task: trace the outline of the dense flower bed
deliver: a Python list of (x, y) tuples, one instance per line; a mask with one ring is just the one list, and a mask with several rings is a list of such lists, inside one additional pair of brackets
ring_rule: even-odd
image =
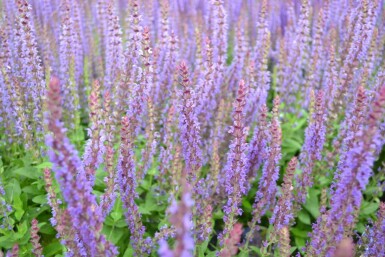
[(330, 257), (385, 256), (385, 58), (385, 6), (381, 0), (209, 0), (2, 0), (0, 4), (0, 251), (8, 256), (159, 256), (163, 257), (216, 256), (325, 256)]

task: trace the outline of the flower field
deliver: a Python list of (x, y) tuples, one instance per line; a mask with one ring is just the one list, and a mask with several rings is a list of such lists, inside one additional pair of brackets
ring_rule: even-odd
[(385, 1), (379, 0), (0, 0), (0, 256), (149, 257), (230, 257), (234, 256), (309, 257), (385, 257)]

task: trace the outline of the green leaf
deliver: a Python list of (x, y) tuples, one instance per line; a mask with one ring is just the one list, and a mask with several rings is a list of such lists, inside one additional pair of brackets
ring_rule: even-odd
[(124, 253), (123, 257), (129, 257), (134, 256), (134, 251), (131, 245), (129, 245)]
[(259, 248), (255, 246), (250, 246), (250, 249), (254, 252), (258, 254), (260, 254), (260, 252), (261, 252)]
[(122, 213), (114, 212), (113, 213), (112, 211), (111, 216), (115, 222), (116, 221), (117, 221), (121, 219), (122, 215)]
[(146, 190), (147, 191), (149, 191), (151, 187), (151, 185), (149, 181), (147, 180), (143, 180), (141, 184), (140, 183), (140, 187)]
[(21, 194), (21, 190), (20, 186), (19, 181), (15, 179), (11, 179), (7, 184), (4, 189), (5, 189), (7, 199), (9, 202), (13, 202), (13, 199), (15, 195), (19, 195)]
[(209, 242), (207, 239), (206, 241), (201, 244), (200, 243), (198, 250), (199, 248), (199, 257), (204, 257), (205, 255), (206, 250)]
[(17, 225), (17, 234), (16, 232), (15, 237), (16, 239), (20, 239), (28, 232), (28, 228), (27, 221), (23, 221), (21, 224)]
[(224, 215), (223, 211), (221, 209), (217, 210), (217, 211), (213, 213), (213, 218), (216, 220), (222, 219)]
[(358, 232), (362, 234), (363, 233), (366, 231), (366, 227), (362, 222), (358, 222), (360, 223), (357, 223), (355, 228), (357, 231)]
[(50, 162), (44, 162), (36, 166), (36, 168), (41, 169), (48, 168), (52, 168), (52, 163)]
[(32, 179), (38, 179), (41, 174), (35, 167), (29, 166), (28, 167), (24, 167), (14, 170), (13, 173), (21, 176), (24, 177)]
[(303, 229), (302, 229), (295, 227), (290, 230), (290, 231), (296, 238), (298, 237), (303, 238), (307, 238), (308, 236), (308, 234), (309, 232)]
[(53, 228), (52, 227), (50, 223), (42, 222), (44, 223), (41, 223), (39, 228), (39, 232), (43, 234), (54, 235), (56, 234), (56, 230)]
[(298, 214), (298, 218), (303, 224), (310, 225), (311, 225), (311, 218), (307, 212), (303, 210)]
[(36, 186), (37, 185), (29, 185), (24, 187), (23, 186), (22, 191), (28, 194), (37, 195), (42, 194), (43, 192), (39, 190), (38, 189)]
[(248, 200), (244, 198), (242, 200), (242, 207), (243, 207), (242, 209), (246, 212), (251, 212), (252, 210), (252, 206)]
[(364, 202), (361, 208), (360, 214), (365, 215), (370, 215), (376, 212), (379, 206), (379, 204), (374, 202)]
[(12, 230), (10, 233), (0, 236), (0, 247), (5, 248), (11, 248), (14, 244), (15, 240), (14, 235), (15, 237), (15, 233)]
[(107, 240), (112, 242), (113, 244), (117, 244), (122, 237), (127, 231), (126, 229), (119, 228), (115, 227), (105, 226), (103, 228), (103, 233), (107, 236)]
[(210, 253), (206, 254), (206, 257), (216, 257), (217, 255), (217, 253), (215, 252), (208, 252)]
[(142, 214), (151, 214), (151, 212), (152, 212), (159, 209), (159, 207), (154, 198), (151, 191), (149, 191), (146, 195), (144, 203), (140, 204), (139, 207), (139, 212)]
[(147, 173), (149, 175), (153, 176), (159, 173), (156, 167), (153, 167), (149, 169)]
[(303, 238), (299, 237), (295, 237), (295, 243), (297, 247), (299, 250), (305, 247), (306, 243), (306, 240)]
[(54, 241), (48, 245), (44, 247), (43, 252), (44, 256), (47, 257), (54, 256), (54, 255), (62, 252), (62, 250), (63, 246), (59, 242), (55, 240), (56, 241)]
[(33, 198), (32, 199), (33, 202), (40, 204), (46, 204), (47, 202), (47, 196), (45, 195), (39, 195)]
[(283, 147), (284, 147), (291, 151), (292, 152), (294, 152), (299, 150), (303, 147), (302, 146), (301, 142), (299, 142), (293, 139), (289, 138), (287, 138), (283, 143)]
[(320, 215), (319, 206), (318, 191), (312, 188), (310, 188), (309, 191), (308, 198), (305, 205), (304, 206), (305, 209), (310, 212), (311, 215), (315, 218), (316, 218)]
[(15, 211), (15, 217), (17, 220), (21, 220), (22, 217), (25, 212), (23, 208), (23, 203), (19, 195), (16, 195), (14, 196), (13, 207)]
[(126, 221), (123, 219), (117, 220), (119, 221), (115, 221), (109, 216), (108, 216), (105, 221), (105, 224), (109, 226), (114, 226), (120, 228), (127, 227)]

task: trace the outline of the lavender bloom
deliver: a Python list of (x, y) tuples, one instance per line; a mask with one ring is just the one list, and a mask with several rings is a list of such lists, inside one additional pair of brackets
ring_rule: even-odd
[(172, 159), (173, 158), (173, 154), (172, 152), (175, 147), (173, 143), (172, 137), (173, 133), (174, 115), (175, 110), (173, 106), (172, 106), (168, 109), (167, 114), (167, 118), (164, 124), (162, 143), (163, 144), (160, 151), (160, 155), (159, 157), (160, 161), (159, 165), (161, 166), (159, 167), (160, 173), (160, 177), (162, 180), (162, 185), (164, 185), (167, 177), (170, 175)]
[(223, 82), (225, 78), (224, 73), (226, 67), (227, 53), (228, 26), (227, 21), (227, 14), (225, 10), (223, 0), (211, 0), (212, 13), (210, 16), (210, 20), (212, 27), (212, 38), (210, 38), (213, 48), (213, 60), (216, 65), (215, 69), (214, 80), (214, 89), (209, 97), (210, 99), (210, 103), (209, 107), (214, 111), (219, 104), (216, 99), (220, 93), (223, 86)]
[(17, 130), (19, 135), (21, 132), (25, 141), (24, 143), (26, 149), (33, 149), (34, 144), (33, 139), (33, 133), (31, 133), (31, 128), (29, 124), (29, 117), (25, 113), (23, 109), (27, 107), (23, 98), (23, 92), (19, 82), (20, 81), (14, 80), (14, 91), (15, 95), (13, 99), (14, 108), (17, 114), (16, 122), (15, 127), (16, 125), (16, 132)]
[(193, 214), (195, 218), (195, 229), (194, 233), (198, 243), (204, 242), (204, 241), (208, 240), (212, 230), (212, 221), (211, 223), (212, 215), (212, 208), (210, 200), (210, 196), (212, 195), (212, 186), (213, 182), (210, 177), (210, 175), (205, 179), (200, 179), (197, 183), (193, 191), (194, 195), (194, 200), (195, 206), (194, 204)]
[(351, 13), (351, 17), (349, 17), (349, 27), (354, 36), (351, 38), (347, 38), (345, 44), (347, 44), (347, 52), (344, 61), (343, 65), (340, 70), (339, 75), (340, 80), (338, 84), (338, 88), (334, 99), (332, 111), (336, 113), (344, 113), (344, 108), (347, 102), (351, 99), (351, 95), (354, 91), (353, 90), (349, 91), (351, 81), (352, 81), (355, 73), (354, 71), (360, 62), (359, 62), (362, 57), (361, 55), (365, 56), (367, 51), (368, 46), (365, 46), (372, 41), (369, 38), (369, 42), (365, 42), (366, 38), (371, 37), (373, 23), (369, 22), (368, 27), (365, 28), (367, 20), (368, 5), (367, 1), (362, 1), (357, 7), (352, 7)]
[(211, 176), (213, 180), (212, 193), (213, 201), (217, 200), (216, 197), (220, 197), (222, 194), (219, 192), (224, 189), (219, 184), (219, 182), (222, 181), (221, 167), (222, 163), (221, 164), (220, 148), (221, 144), (225, 138), (224, 131), (225, 130), (223, 122), (225, 115), (227, 109), (224, 100), (221, 100), (218, 109), (218, 114), (216, 120), (214, 124), (214, 128), (212, 132), (212, 149), (211, 170)]
[(51, 208), (52, 216), (50, 220), (51, 224), (58, 232), (57, 237), (61, 239), (62, 244), (66, 246), (67, 250), (67, 255), (72, 256), (86, 256), (80, 253), (84, 250), (79, 249), (79, 242), (74, 238), (77, 237), (76, 233), (73, 227), (72, 228), (72, 223), (68, 214), (68, 210), (64, 210), (60, 209), (60, 204), (61, 200), (57, 196), (55, 192), (52, 183), (52, 179), (51, 172), (47, 167), (44, 171), (45, 188), (47, 192), (47, 201)]
[(139, 11), (139, 4), (138, 0), (130, 1), (129, 10), (130, 14), (128, 18), (127, 24), (130, 24), (127, 41), (127, 46), (124, 55), (126, 60), (124, 64), (125, 71), (128, 75), (135, 76), (139, 75), (135, 73), (139, 71), (138, 63), (139, 65), (139, 58), (141, 50), (140, 41), (141, 43), (141, 33), (143, 29), (141, 25), (142, 21), (142, 17)]
[(191, 208), (194, 202), (193, 201), (190, 193), (185, 184), (184, 186), (184, 190), (181, 201), (178, 204), (175, 200), (170, 207), (169, 210), (171, 216), (170, 219), (171, 222), (175, 228), (175, 238), (176, 242), (175, 245), (174, 250), (170, 250), (166, 242), (163, 240), (159, 241), (160, 247), (158, 254), (162, 257), (192, 257), (195, 244), (193, 238), (191, 234), (192, 227), (193, 227), (191, 219)]
[(377, 214), (377, 220), (373, 225), (373, 227), (368, 230), (366, 235), (365, 236), (366, 241), (367, 241), (365, 245), (364, 244), (365, 250), (363, 256), (367, 257), (372, 256), (384, 256), (385, 254), (385, 244), (384, 246), (385, 235), (384, 230), (385, 232), (385, 203), (380, 203), (380, 207)]
[(285, 103), (291, 105), (295, 104), (297, 97), (297, 92), (301, 94), (304, 81), (304, 76), (302, 71), (305, 70), (309, 60), (310, 48), (309, 50), (310, 32), (310, 20), (309, 22), (310, 5), (309, 0), (302, 0), (301, 3), (301, 10), (300, 15), (293, 38), (288, 39), (293, 41), (291, 43), (290, 41), (289, 50), (291, 46), (294, 48), (289, 51), (290, 54), (288, 58), (288, 65), (284, 66), (284, 80), (283, 80), (279, 90), (283, 98)]
[(120, 26), (118, 17), (114, 10), (113, 4), (110, 1), (107, 5), (107, 11), (106, 16), (107, 22), (105, 29), (107, 29), (106, 42), (106, 51), (105, 62), (106, 68), (104, 80), (104, 89), (107, 91), (112, 92), (112, 95), (115, 96), (115, 87), (113, 87), (118, 80), (120, 68), (122, 67), (122, 57), (123, 53), (122, 42), (122, 34)]
[[(150, 29), (146, 28), (143, 30), (142, 37), (143, 52), (142, 57), (144, 66), (143, 73), (143, 77), (145, 86), (145, 98), (147, 102), (147, 121), (145, 134), (146, 136), (146, 146), (142, 153), (142, 162), (137, 171), (137, 175), (139, 179), (143, 179), (151, 165), (156, 151), (157, 141), (157, 136), (158, 134), (155, 130), (155, 122), (156, 122), (154, 114), (154, 98), (151, 96), (153, 84), (153, 78), (154, 76), (151, 58), (151, 54), (152, 52), (150, 44), (150, 37), (149, 30)], [(155, 56), (154, 60), (157, 58)]]
[(215, 65), (213, 61), (213, 48), (212, 43), (208, 38), (205, 43), (204, 49), (204, 53), (206, 57), (202, 65), (203, 70), (202, 78), (200, 78), (198, 84), (201, 90), (197, 105), (197, 114), (200, 119), (201, 117), (202, 125), (203, 126), (208, 123), (208, 125), (214, 114), (215, 102), (213, 102), (215, 93), (214, 91)]
[(47, 117), (47, 122), (49, 130), (53, 133), (46, 136), (46, 144), (50, 147), (49, 154), (50, 160), (53, 164), (53, 170), (54, 170), (65, 200), (68, 205), (68, 210), (70, 214), (73, 225), (79, 236), (89, 256), (116, 256), (116, 248), (110, 243), (105, 238), (101, 233), (102, 226), (101, 213), (99, 213), (95, 197), (92, 193), (90, 184), (87, 180), (77, 152), (71, 144), (65, 134), (65, 130), (63, 124), (60, 120), (62, 116), (62, 111), (60, 105), (60, 89), (59, 82), (56, 78), (52, 78), (50, 84), (50, 89), (48, 93), (48, 104), (50, 113)]
[(232, 67), (230, 67), (232, 73), (231, 76), (231, 81), (229, 82), (230, 86), (229, 89), (231, 90), (238, 85), (239, 81), (243, 77), (243, 73), (244, 69), (246, 56), (248, 52), (248, 41), (247, 43), (245, 32), (243, 28), (244, 22), (240, 21), (236, 32), (237, 34), (234, 50), (235, 55)]
[(70, 0), (71, 11), (71, 15), (73, 18), (73, 20), (75, 39), (72, 46), (74, 54), (74, 69), (73, 73), (74, 80), (78, 86), (76, 89), (78, 90), (80, 97), (84, 97), (83, 94), (85, 94), (84, 86), (82, 82), (84, 67), (84, 48), (88, 48), (84, 46), (84, 34), (82, 21), (80, 16), (81, 14), (80, 5), (79, 1), (74, 0)]
[[(325, 62), (324, 45), (321, 43), (324, 38), (324, 30), (325, 24), (323, 12), (324, 12), (324, 8), (319, 10), (317, 22), (315, 26), (315, 31), (314, 40), (312, 44), (311, 54), (312, 58), (309, 73), (306, 78), (306, 82), (305, 86), (306, 90), (306, 94), (310, 93), (310, 90), (316, 89), (318, 90), (320, 86), (322, 74)], [(304, 103), (309, 104), (305, 100)], [(332, 44), (334, 43), (332, 40)]]
[(246, 141), (247, 129), (245, 126), (244, 121), (245, 116), (244, 109), (249, 88), (242, 79), (239, 84), (236, 100), (235, 98), (233, 109), (233, 125), (228, 132), (231, 133), (233, 138), (230, 144), (227, 156), (227, 162), (223, 172), (225, 176), (224, 181), (225, 191), (228, 198), (227, 202), (223, 209), (225, 214), (223, 219), (225, 223), (225, 227), (223, 232), (220, 236), (221, 246), (222, 246), (221, 251), (226, 251), (226, 245), (224, 245), (229, 236), (232, 229), (237, 221), (236, 217), (242, 214), (242, 211), (239, 206), (241, 202), (242, 197), (246, 192), (246, 172), (245, 168), (247, 161), (246, 157), (247, 145)]
[(66, 0), (61, 8), (61, 15), (62, 23), (60, 41), (59, 49), (60, 71), (60, 80), (63, 86), (61, 88), (63, 97), (62, 101), (64, 108), (64, 117), (66, 125), (71, 128), (74, 128), (77, 121), (75, 115), (79, 110), (79, 99), (77, 91), (76, 83), (74, 75), (75, 75), (75, 63), (76, 53), (75, 51), (76, 47), (74, 47), (78, 42), (78, 38), (75, 30), (74, 29), (74, 23), (69, 3)]
[[(273, 214), (270, 220), (270, 224), (273, 224), (273, 231), (269, 234), (269, 243), (273, 243), (278, 242), (278, 248), (281, 256), (290, 256), (290, 239), (289, 228), (294, 219), (293, 212), (293, 200), (294, 196), (292, 190), (293, 192), (293, 182), (292, 182), (297, 164), (297, 158), (293, 157), (288, 164), (286, 171), (283, 178), (284, 182), (281, 189), (282, 190), (277, 204), (274, 209)], [(264, 242), (264, 248), (268, 243), (268, 242)]]
[[(349, 149), (353, 148), (355, 143), (358, 138), (357, 133), (361, 130), (363, 125), (366, 118), (367, 110), (367, 98), (365, 90), (361, 85), (358, 90), (352, 110), (347, 112), (345, 119), (341, 125), (341, 129), (339, 135), (333, 143), (333, 149), (339, 149), (340, 153), (338, 166), (338, 170), (343, 170), (342, 166), (346, 164), (346, 160), (347, 156), (346, 154)], [(335, 175), (334, 182), (339, 180), (338, 176), (341, 174), (336, 173)], [(335, 183), (332, 188), (337, 185)]]
[[(32, 112), (31, 115), (30, 120), (33, 125), (33, 129), (35, 129), (37, 133), (42, 133), (43, 129), (43, 120), (41, 107), (42, 105), (42, 98), (45, 94), (44, 77), (43, 71), (41, 65), (41, 61), (38, 55), (37, 44), (32, 22), (32, 18), (31, 7), (26, 0), (17, 0), (18, 18), (18, 34), (21, 45), (21, 52), (16, 53), (20, 55), (21, 66), (21, 75), (24, 79), (21, 87), (25, 90), (25, 100), (28, 105), (28, 109)], [(40, 138), (38, 135), (36, 139)]]
[[(157, 64), (158, 69), (160, 70), (158, 73), (158, 80), (159, 86), (156, 88), (155, 97), (154, 96), (156, 106), (160, 104), (162, 100), (165, 100), (169, 98), (173, 90), (172, 87), (173, 77), (176, 64), (176, 60), (178, 55), (177, 50), (177, 45), (178, 41), (174, 32), (172, 30), (166, 40), (164, 48), (160, 48), (160, 54), (158, 59), (160, 59)], [(163, 66), (160, 62), (162, 57), (164, 51), (164, 63)], [(167, 111), (167, 103), (165, 108)]]
[(338, 79), (337, 66), (335, 52), (334, 44), (335, 44), (334, 40), (333, 40), (328, 50), (329, 54), (329, 55), (327, 63), (327, 67), (325, 70), (323, 82), (323, 86), (325, 89), (325, 105), (329, 111), (332, 107), (332, 103), (334, 102), (334, 98), (337, 92), (338, 87), (337, 89), (336, 85), (338, 84)]
[[(16, 132), (15, 129), (17, 117), (19, 116), (14, 107), (15, 101), (15, 93), (13, 87), (11, 86), (10, 79), (12, 76), (11, 69), (14, 65), (13, 64), (10, 42), (10, 36), (8, 30), (10, 30), (10, 24), (6, 23), (4, 27), (0, 32), (1, 44), (0, 42), (1, 59), (1, 63), (3, 67), (0, 78), (0, 101), (1, 105), (0, 110), (0, 122), (2, 123), (1, 127), (5, 130), (5, 135), (8, 135), (7, 139), (12, 141), (13, 134)], [(25, 135), (24, 133), (21, 134)]]
[(246, 170), (248, 175), (247, 176), (249, 180), (253, 180), (256, 176), (255, 172), (259, 169), (262, 164), (263, 160), (267, 159), (267, 145), (269, 138), (269, 134), (267, 120), (267, 113), (268, 111), (266, 105), (261, 105), (260, 112), (257, 125), (254, 131), (253, 136), (249, 144), (249, 148), (247, 158), (247, 163)]
[(117, 170), (117, 177), (119, 182), (121, 198), (124, 206), (126, 210), (125, 214), (127, 223), (131, 233), (131, 239), (130, 241), (134, 249), (136, 256), (142, 256), (147, 254), (149, 249), (146, 249), (143, 238), (145, 231), (145, 227), (142, 225), (141, 216), (138, 210), (138, 207), (135, 202), (135, 198), (137, 198), (136, 188), (137, 186), (136, 169), (134, 160), (133, 145), (132, 141), (133, 137), (130, 120), (126, 117), (123, 117), (122, 121), (120, 153)]
[(42, 250), (43, 252), (43, 249), (39, 241), (40, 241), (40, 237), (38, 234), (39, 230), (38, 225), (38, 221), (35, 219), (32, 220), (31, 233), (31, 237), (30, 241), (31, 241), (33, 247), (32, 251), (36, 257), (43, 257)]
[(273, 116), (270, 127), (269, 143), (267, 156), (262, 169), (262, 175), (260, 179), (259, 184), (258, 190), (255, 197), (255, 202), (253, 206), (253, 210), (252, 214), (253, 216), (252, 220), (250, 224), (250, 230), (247, 235), (246, 242), (246, 246), (247, 246), (253, 234), (257, 224), (265, 213), (267, 209), (273, 205), (275, 201), (276, 191), (276, 182), (278, 178), (279, 174), (279, 162), (281, 158), (281, 148), (282, 134), (279, 121), (278, 112), (280, 101), (278, 95), (274, 100), (273, 112)]
[(302, 173), (299, 179), (299, 188), (297, 194), (299, 204), (300, 203), (304, 203), (306, 200), (306, 195), (307, 187), (311, 187), (313, 183), (312, 178), (312, 174), (315, 162), (321, 160), (322, 157), (321, 154), (325, 140), (326, 132), (326, 128), (325, 124), (326, 122), (324, 100), (324, 96), (323, 91), (319, 91), (316, 97), (311, 104), (315, 108), (310, 113), (309, 124), (305, 131), (305, 140), (300, 157), (300, 166), (302, 169)]
[(227, 19), (227, 15), (226, 11), (224, 7), (224, 0), (211, 0), (211, 4), (212, 12), (211, 16), (212, 20), (211, 23), (213, 27), (213, 31), (211, 40), (213, 44), (214, 48), (213, 53), (214, 51), (214, 60), (218, 65), (218, 73), (217, 75), (221, 76), (225, 66), (227, 57), (227, 45), (228, 37), (227, 33), (228, 29)]
[(289, 226), (293, 219), (293, 210), (292, 206), (293, 196), (293, 181), (294, 174), (297, 164), (297, 158), (293, 157), (288, 164), (287, 169), (286, 167), (286, 172), (283, 179), (284, 181), (281, 189), (282, 191), (277, 204), (274, 209), (273, 214), (269, 222), (274, 225), (274, 229), (275, 233), (276, 233), (285, 227)]
[(111, 117), (112, 110), (111, 101), (111, 97), (108, 91), (104, 94), (104, 109), (102, 113), (103, 128), (101, 134), (99, 145), (100, 149), (99, 154), (100, 159), (104, 158), (105, 170), (107, 174), (104, 180), (106, 184), (106, 188), (104, 194), (100, 198), (100, 203), (99, 205), (102, 213), (102, 217), (105, 218), (111, 210), (115, 202), (116, 198), (117, 185), (116, 182), (116, 173), (115, 169), (114, 160), (115, 151), (113, 146), (114, 140), (113, 133), (114, 125), (114, 121)]
[(87, 179), (91, 182), (91, 186), (94, 182), (96, 170), (101, 162), (99, 155), (100, 148), (99, 144), (100, 138), (100, 120), (101, 116), (100, 109), (101, 111), (100, 94), (100, 86), (98, 81), (94, 81), (89, 100), (90, 118), (89, 117), (91, 125), (88, 130), (88, 134), (91, 138), (87, 141), (86, 145), (83, 158), (83, 162), (85, 173), (86, 171)]
[(255, 65), (256, 75), (256, 86), (253, 91), (248, 102), (252, 103), (256, 102), (255, 106), (253, 106), (254, 112), (252, 113), (254, 118), (258, 114), (256, 113), (262, 104), (265, 104), (267, 99), (267, 94), (269, 90), (270, 84), (270, 73), (268, 70), (268, 56), (271, 45), (270, 36), (270, 32), (268, 28), (267, 19), (267, 1), (265, 0), (261, 4), (261, 9), (259, 14), (259, 18), (257, 24), (257, 41), (255, 47), (255, 52), (252, 57), (252, 61)]
[(385, 86), (381, 86), (376, 99), (372, 104), (372, 108), (364, 125), (357, 134), (358, 139), (354, 145), (346, 154), (346, 164), (338, 167), (342, 169), (335, 172), (340, 173), (339, 180), (331, 197), (331, 205), (330, 209), (326, 214), (326, 218), (319, 218), (314, 225), (310, 243), (308, 246), (307, 252), (312, 255), (318, 255), (333, 256), (337, 245), (343, 238), (345, 231), (350, 231), (356, 219), (355, 214), (359, 208), (362, 200), (362, 192), (366, 186), (372, 173), (372, 166), (375, 159), (374, 154), (375, 149), (384, 141), (380, 139), (379, 127), (379, 123), (385, 112)]
[(183, 154), (186, 164), (185, 169), (188, 175), (188, 179), (194, 183), (196, 183), (197, 177), (197, 173), (201, 166), (201, 160), (202, 156), (200, 148), (200, 135), (199, 133), (200, 129), (195, 110), (196, 104), (196, 96), (190, 82), (188, 69), (185, 63), (183, 61), (179, 66), (179, 68), (182, 90), (178, 92), (181, 101), (178, 107), (178, 109), (181, 115), (179, 127), (181, 135)]

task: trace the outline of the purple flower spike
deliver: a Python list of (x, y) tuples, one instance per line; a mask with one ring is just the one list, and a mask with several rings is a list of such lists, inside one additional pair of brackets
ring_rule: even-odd
[(170, 216), (171, 214), (170, 220), (173, 225), (175, 229), (175, 245), (174, 250), (170, 249), (166, 241), (162, 240), (159, 242), (160, 246), (158, 252), (161, 257), (193, 257), (193, 252), (195, 244), (191, 233), (193, 226), (191, 219), (191, 209), (194, 203), (187, 185), (183, 182), (184, 186), (182, 186), (184, 189), (181, 200), (178, 204), (175, 200), (169, 208)]
[(311, 187), (313, 183), (312, 178), (312, 174), (316, 161), (320, 161), (322, 157), (321, 154), (325, 140), (326, 132), (326, 118), (325, 113), (326, 109), (324, 103), (324, 96), (323, 91), (319, 91), (315, 99), (313, 97), (311, 105), (314, 110), (311, 110), (309, 121), (309, 124), (305, 131), (305, 140), (300, 157), (300, 166), (302, 169), (302, 173), (299, 179), (298, 178), (299, 184), (298, 195), (297, 195), (299, 203), (303, 203), (306, 201), (306, 197), (307, 187)]
[(364, 240), (366, 244), (364, 245), (363, 245), (365, 250), (363, 256), (367, 257), (376, 256), (385, 256), (385, 244), (382, 242), (385, 242), (385, 203), (381, 202), (380, 205), (377, 215), (377, 220), (373, 225), (373, 227), (369, 228), (367, 232), (362, 240), (364, 239)]
[(237, 96), (234, 102), (233, 111), (233, 124), (230, 128), (229, 132), (232, 136), (232, 140), (230, 144), (230, 148), (227, 157), (227, 162), (223, 172), (224, 176), (224, 184), (227, 197), (227, 202), (223, 209), (225, 214), (223, 219), (225, 223), (225, 227), (224, 230), (220, 236), (221, 252), (227, 251), (224, 244), (229, 237), (232, 230), (237, 220), (237, 216), (241, 215), (242, 211), (240, 207), (242, 197), (246, 192), (246, 186), (247, 180), (246, 175), (247, 155), (246, 157), (247, 145), (246, 141), (247, 131), (244, 121), (245, 117), (245, 108), (247, 96), (249, 88), (242, 79), (238, 86)]
[(130, 120), (126, 117), (122, 118), (121, 140), (120, 153), (117, 170), (118, 170), (117, 176), (120, 188), (120, 194), (122, 199), (123, 205), (126, 210), (125, 214), (127, 223), (131, 233), (131, 237), (130, 241), (134, 249), (135, 256), (142, 256), (146, 255), (148, 250), (146, 247), (143, 236), (145, 232), (145, 228), (142, 223), (140, 214), (137, 206), (135, 200), (137, 197), (136, 189), (137, 185), (136, 174), (136, 168), (134, 159), (133, 144), (133, 137)]
[(50, 111), (47, 117), (47, 121), (48, 129), (53, 133), (46, 136), (46, 143), (49, 148), (49, 154), (50, 160), (53, 164), (53, 170), (59, 183), (64, 198), (68, 206), (68, 211), (71, 216), (71, 220), (76, 231), (89, 256), (116, 256), (116, 248), (109, 242), (105, 238), (101, 233), (102, 225), (101, 214), (97, 205), (96, 199), (92, 192), (91, 184), (86, 180), (86, 175), (77, 152), (65, 134), (65, 129), (61, 121), (62, 115), (59, 80), (55, 77), (51, 79), (48, 95), (48, 108)]
[(179, 128), (181, 133), (181, 137), (183, 153), (184, 158), (186, 163), (185, 170), (188, 176), (188, 180), (196, 184), (197, 177), (197, 173), (201, 167), (201, 163), (202, 155), (200, 147), (200, 129), (195, 109), (196, 107), (196, 96), (190, 81), (188, 68), (183, 61), (178, 67), (180, 76), (180, 82), (182, 89), (178, 92), (181, 99), (181, 101), (178, 107), (181, 114)]
[(279, 176), (279, 162), (281, 158), (281, 148), (282, 134), (278, 115), (280, 100), (278, 96), (274, 99), (272, 114), (273, 115), (269, 130), (269, 143), (267, 151), (267, 155), (263, 165), (261, 178), (260, 178), (258, 190), (255, 197), (255, 202), (253, 206), (253, 210), (252, 214), (253, 216), (252, 220), (250, 224), (250, 230), (247, 235), (246, 242), (246, 246), (252, 237), (257, 225), (260, 221), (261, 218), (265, 213), (267, 209), (274, 205), (275, 201), (276, 191), (277, 191), (276, 182)]
[(385, 85), (379, 89), (376, 99), (372, 102), (370, 111), (367, 118), (357, 134), (356, 133), (357, 140), (353, 145), (346, 153), (345, 165), (339, 165), (336, 172), (338, 174), (338, 180), (336, 184), (330, 200), (331, 204), (330, 208), (325, 214), (320, 216), (317, 221), (313, 226), (313, 231), (311, 235), (311, 240), (308, 246), (307, 252), (314, 255), (320, 255), (329, 257), (333, 256), (337, 245), (343, 240), (345, 233), (351, 233), (355, 223), (356, 218), (356, 214), (360, 207), (362, 199), (362, 194), (372, 174), (372, 168), (375, 157), (374, 155), (376, 148), (383, 144), (380, 131), (381, 120), (385, 113)]

